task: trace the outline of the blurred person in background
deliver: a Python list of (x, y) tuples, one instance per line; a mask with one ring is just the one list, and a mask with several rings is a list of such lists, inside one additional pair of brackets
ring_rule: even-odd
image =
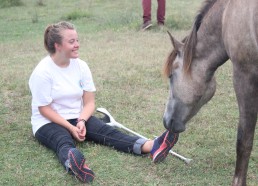
[[(151, 7), (152, 1), (150, 0), (142, 0), (143, 16), (143, 23), (141, 27), (141, 30), (144, 31), (152, 27), (151, 14)], [(156, 18), (157, 20), (157, 25), (162, 29), (164, 25), (165, 21), (165, 14), (166, 4), (166, 0), (157, 0), (158, 5), (157, 10)]]

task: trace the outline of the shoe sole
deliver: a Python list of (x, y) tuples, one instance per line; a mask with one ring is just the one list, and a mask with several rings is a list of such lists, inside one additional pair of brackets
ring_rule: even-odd
[[(168, 140), (165, 140), (165, 145), (163, 141), (163, 143), (160, 147), (158, 151), (159, 152), (156, 152), (153, 156), (153, 162), (156, 163), (162, 162), (167, 156), (170, 150), (175, 144), (177, 141), (177, 136), (174, 136), (174, 138), (171, 144)], [(167, 137), (166, 135), (165, 139)]]
[(87, 183), (89, 183), (93, 181), (94, 177), (94, 172), (89, 169), (83, 167), (85, 162), (85, 159), (83, 155), (76, 149), (71, 149), (69, 152), (68, 156), (70, 161), (70, 168), (77, 178), (78, 177), (82, 182)]
[(141, 31), (145, 31), (146, 30), (152, 26), (152, 24), (150, 24), (145, 27), (141, 29)]

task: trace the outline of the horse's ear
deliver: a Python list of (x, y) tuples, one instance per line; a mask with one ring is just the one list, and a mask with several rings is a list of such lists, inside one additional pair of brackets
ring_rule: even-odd
[(183, 43), (182, 43), (174, 38), (169, 31), (167, 31), (170, 37), (170, 39), (175, 50), (177, 51), (181, 51), (183, 47)]

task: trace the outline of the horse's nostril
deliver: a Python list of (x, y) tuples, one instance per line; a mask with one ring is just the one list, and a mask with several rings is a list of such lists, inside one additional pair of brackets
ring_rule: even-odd
[(174, 121), (174, 119), (171, 119), (170, 124), (171, 127)]

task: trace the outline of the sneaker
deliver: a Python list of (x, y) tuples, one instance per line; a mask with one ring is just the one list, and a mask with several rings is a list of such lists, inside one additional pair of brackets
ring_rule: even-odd
[(144, 31), (151, 27), (152, 25), (151, 21), (146, 21), (148, 22), (143, 23), (141, 27), (141, 31)]
[(159, 137), (154, 140), (154, 144), (152, 149), (150, 153), (150, 155), (154, 163), (158, 163), (163, 161), (167, 156), (169, 152), (176, 143), (178, 139), (178, 134), (169, 132), (170, 131), (166, 131)]
[(88, 183), (92, 182), (94, 178), (94, 174), (92, 170), (85, 164), (85, 160), (84, 156), (79, 150), (75, 148), (71, 148), (68, 153), (68, 159), (65, 164), (66, 168), (72, 172), (79, 180), (85, 183)]
[(157, 23), (159, 24), (157, 24), (160, 31), (164, 31), (166, 28), (164, 24), (165, 23), (159, 22)]

